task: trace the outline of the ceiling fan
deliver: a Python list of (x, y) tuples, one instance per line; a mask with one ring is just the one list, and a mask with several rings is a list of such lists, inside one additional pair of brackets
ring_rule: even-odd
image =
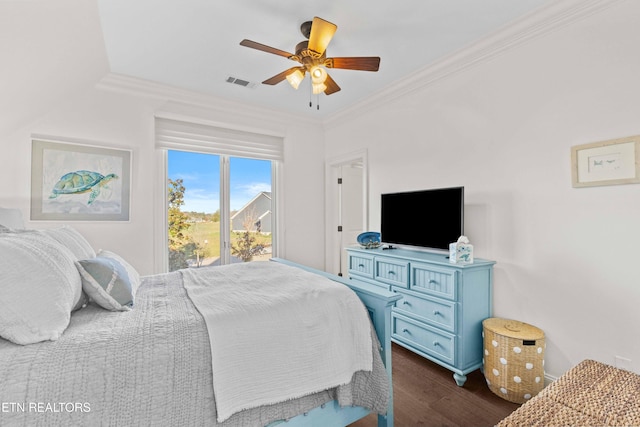
[(331, 68), (370, 71), (379, 71), (380, 57), (342, 57), (326, 58), (326, 49), (337, 29), (337, 25), (315, 16), (312, 21), (303, 22), (300, 29), (304, 37), (308, 39), (297, 44), (294, 54), (256, 42), (245, 39), (241, 41), (240, 45), (285, 57), (298, 62), (301, 66), (292, 67), (262, 82), (263, 84), (274, 85), (287, 80), (296, 90), (308, 71), (311, 76), (313, 94), (325, 93), (329, 95), (341, 90), (337, 83), (330, 77), (324, 67)]

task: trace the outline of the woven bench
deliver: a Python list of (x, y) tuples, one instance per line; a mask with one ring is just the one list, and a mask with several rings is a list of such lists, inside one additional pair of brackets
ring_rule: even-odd
[(584, 360), (563, 375), (499, 423), (497, 427), (543, 426), (547, 427), (560, 426), (640, 426), (640, 375), (592, 360)]

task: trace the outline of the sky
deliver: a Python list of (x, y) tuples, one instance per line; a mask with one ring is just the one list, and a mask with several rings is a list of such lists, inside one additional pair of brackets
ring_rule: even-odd
[[(182, 179), (185, 190), (184, 198), (185, 204), (181, 207), (182, 211), (213, 213), (219, 209), (220, 185), (220, 173), (219, 156), (214, 155), (168, 150), (168, 177), (173, 180)], [(262, 191), (271, 191), (271, 162), (266, 160), (259, 160), (231, 157), (230, 162), (230, 205), (232, 211), (240, 209)]]

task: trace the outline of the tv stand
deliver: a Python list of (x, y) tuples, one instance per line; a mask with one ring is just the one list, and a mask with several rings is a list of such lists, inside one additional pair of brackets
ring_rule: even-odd
[(469, 373), (481, 367), (483, 358), (482, 321), (491, 316), (493, 267), (494, 261), (475, 259), (473, 264), (451, 264), (446, 253), (434, 253), (398, 248), (388, 251), (383, 248), (371, 249), (353, 247), (348, 249), (348, 277), (368, 282), (400, 294), (403, 298), (396, 302), (392, 310), (392, 341), (454, 372), (453, 376), (458, 386), (463, 386)]

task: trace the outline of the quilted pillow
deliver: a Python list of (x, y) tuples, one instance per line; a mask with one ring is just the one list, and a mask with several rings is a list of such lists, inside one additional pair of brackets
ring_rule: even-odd
[(0, 224), (8, 228), (19, 229), (24, 229), (24, 224), (22, 216), (21, 211), (17, 209), (0, 208)]
[[(95, 257), (95, 253), (93, 249), (82, 235), (73, 228), (66, 226), (56, 229), (37, 230), (31, 229), (16, 229), (10, 228), (0, 225), (0, 233), (12, 233), (17, 234), (34, 233), (44, 235), (43, 237), (53, 239), (66, 248), (72, 253), (74, 261), (86, 257)], [(84, 292), (81, 288), (81, 297), (71, 311), (75, 311), (86, 306), (88, 299)]]
[(70, 251), (51, 238), (35, 232), (23, 233), (0, 233), (0, 315), (0, 336), (15, 343), (24, 345), (49, 340), (56, 341), (68, 326), (72, 309), (79, 303), (81, 296), (81, 284), (80, 277), (74, 265), (74, 256)]
[(70, 250), (75, 255), (76, 260), (92, 258), (96, 256), (96, 254), (94, 250), (81, 233), (69, 226), (62, 226), (64, 227), (40, 230), (40, 232), (51, 237)]
[(101, 253), (97, 257), (90, 259), (77, 261), (76, 266), (82, 278), (82, 286), (84, 291), (89, 297), (93, 301), (103, 308), (112, 311), (128, 311), (133, 305), (135, 290), (134, 290), (136, 278), (128, 271), (126, 262), (112, 257), (105, 256)]

